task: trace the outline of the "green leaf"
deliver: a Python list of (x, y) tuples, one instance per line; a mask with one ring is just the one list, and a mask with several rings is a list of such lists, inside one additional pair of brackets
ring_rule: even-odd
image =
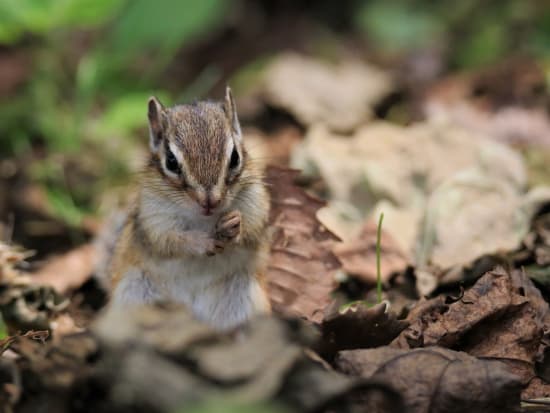
[(534, 33), (530, 39), (530, 47), (535, 54), (550, 58), (550, 10), (546, 10), (545, 12), (541, 13), (536, 20), (534, 26)]
[(364, 6), (358, 12), (355, 23), (358, 28), (366, 33), (373, 45), (385, 50), (392, 52), (418, 47), (426, 47), (432, 44), (444, 32), (444, 28), (440, 22), (437, 15), (421, 8), (401, 2), (376, 1), (374, 2), (365, 2)]
[[(105, 111), (99, 121), (98, 135), (105, 137), (115, 134), (120, 135), (127, 135), (134, 130), (141, 127), (145, 127), (147, 123), (147, 103), (150, 93), (142, 92), (134, 92), (121, 97), (113, 102)], [(166, 99), (162, 96), (159, 98), (166, 103)]]
[(231, 2), (220, 0), (204, 0), (200, 1), (190, 0), (134, 0), (131, 1), (115, 27), (112, 37), (112, 45), (116, 52), (124, 54), (142, 53), (144, 48), (167, 53), (172, 52), (186, 42), (220, 22)]
[(505, 26), (498, 22), (491, 22), (484, 20), (480, 27), (472, 33), (461, 44), (457, 45), (456, 58), (459, 65), (463, 67), (476, 67), (488, 64), (493, 62), (503, 55), (506, 50), (507, 34), (507, 30)]
[(0, 0), (0, 43), (12, 43), (16, 41), (25, 33), (44, 34), (56, 28), (80, 26), (78, 27), (92, 27), (105, 22), (121, 7), (125, 0)]
[(7, 337), (7, 330), (6, 326), (3, 321), (0, 315), (0, 339), (3, 339)]
[(86, 27), (94, 27), (104, 23), (112, 18), (122, 7), (126, 2), (126, 0), (71, 0), (69, 1), (65, 1), (66, 5), (65, 5), (62, 23), (66, 25)]
[(82, 220), (86, 214), (83, 210), (78, 207), (74, 202), (70, 194), (66, 190), (53, 186), (45, 187), (49, 207), (52, 214), (53, 214), (67, 223), (72, 226), (77, 227), (81, 224)]

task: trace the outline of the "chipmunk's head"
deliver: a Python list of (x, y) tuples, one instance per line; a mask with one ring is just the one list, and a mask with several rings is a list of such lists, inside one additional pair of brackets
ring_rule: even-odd
[(235, 105), (230, 88), (227, 86), (224, 102), (199, 102), (187, 105), (180, 105), (170, 108), (165, 108), (156, 97), (151, 97), (148, 103), (148, 114), (150, 134), (151, 165), (155, 171), (162, 191), (170, 198), (189, 208), (194, 208), (203, 215), (211, 215), (223, 209), (231, 199), (235, 197), (239, 190), (240, 179), (247, 159)]

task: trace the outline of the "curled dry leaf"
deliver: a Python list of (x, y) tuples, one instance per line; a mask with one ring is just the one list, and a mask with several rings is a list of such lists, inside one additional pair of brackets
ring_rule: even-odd
[[(48, 341), (43, 341), (47, 336), (47, 332), (40, 333), (35, 331), (32, 336), (26, 333), (25, 337), (18, 337), (13, 343), (11, 348), (18, 356), (10, 366), (0, 363), (0, 372), (5, 378), (8, 369), (12, 370), (15, 374), (5, 383), (16, 387), (18, 382), (17, 376), (23, 378), (24, 397), (18, 402), (16, 411), (38, 411), (46, 406), (48, 411), (67, 412), (67, 391), (74, 382), (86, 377), (90, 367), (89, 361), (97, 350), (97, 344), (88, 333), (64, 337), (60, 342)], [(0, 389), (0, 401), (2, 397), (2, 389)]]
[(389, 311), (386, 302), (370, 307), (362, 303), (358, 303), (341, 310), (333, 308), (332, 312), (326, 315), (321, 324), (321, 332), (322, 336), (320, 344), (319, 352), (325, 359), (330, 360), (335, 356), (338, 351), (350, 349), (373, 348), (388, 344), (404, 329), (408, 326), (407, 321), (397, 320), (396, 315)]
[[(255, 318), (244, 328), (234, 333), (222, 334), (194, 319), (183, 307), (159, 307), (137, 308), (130, 311), (113, 308), (98, 320), (93, 332), (99, 338), (100, 350), (99, 359), (91, 377), (85, 377), (76, 393), (85, 392), (86, 400), (78, 400), (100, 411), (100, 407), (127, 409), (130, 403), (140, 406), (150, 406), (149, 412), (162, 412), (217, 397), (225, 397), (225, 401), (245, 403), (262, 403), (276, 401), (297, 411), (327, 411), (320, 408), (337, 398), (347, 407), (352, 401), (349, 394), (366, 384), (361, 380), (344, 376), (329, 369), (305, 354), (302, 346), (309, 345), (316, 337), (311, 325), (299, 320), (282, 320), (271, 317)], [(109, 389), (104, 397), (94, 397), (85, 391), (93, 382)], [(133, 396), (129, 398), (117, 397), (122, 393)]]
[(68, 308), (69, 302), (50, 287), (46, 286), (25, 285), (21, 284), (19, 285), (11, 285), (0, 289), (0, 310), (4, 321), (11, 332), (24, 332), (30, 330), (52, 330), (53, 326), (52, 321), (64, 311)]
[[(533, 209), (536, 213), (531, 223), (531, 227), (530, 231), (523, 240), (522, 247), (510, 255), (517, 268), (520, 264), (525, 270), (526, 274), (535, 281), (538, 287), (547, 294), (550, 290), (550, 202), (544, 200), (546, 197), (545, 193), (550, 191), (550, 187), (535, 189), (530, 194), (534, 202)], [(536, 202), (539, 200), (543, 202)]]
[(538, 377), (533, 377), (530, 381), (528, 385), (524, 389), (522, 392), (522, 399), (526, 400), (527, 399), (531, 399), (550, 398), (550, 385), (542, 379)]
[[(65, 311), (69, 305), (69, 301), (60, 294), (53, 286), (49, 285), (47, 281), (67, 283), (67, 278), (71, 278), (70, 268), (62, 272), (60, 267), (54, 264), (49, 278), (43, 279), (44, 283), (37, 283), (35, 278), (15, 267), (31, 254), (18, 251), (10, 246), (0, 243), (0, 310), (2, 318), (11, 333), (25, 332), (31, 330), (44, 330), (55, 331), (58, 336), (78, 330), (74, 321)], [(71, 257), (71, 262), (76, 263), (77, 267), (84, 264), (77, 262), (82, 258), (80, 253)], [(53, 268), (57, 268), (61, 272), (55, 273)], [(89, 250), (86, 254), (92, 254)], [(69, 277), (65, 277), (68, 273)]]
[(33, 340), (37, 340), (43, 342), (49, 337), (49, 332), (46, 330), (37, 331), (31, 330), (23, 334), (10, 336), (0, 340), (0, 356), (15, 342), (21, 338), (25, 338)]
[(387, 383), (402, 394), (405, 402), (405, 411), (409, 413), (433, 413), (470, 412), (499, 413), (503, 411), (514, 411), (519, 408), (521, 384), (517, 377), (509, 372), (503, 363), (495, 360), (480, 360), (463, 353), (435, 347), (411, 350), (402, 350), (383, 347), (378, 349), (362, 350), (351, 350), (340, 352), (336, 359), (337, 369), (344, 373), (381, 381)]
[(252, 159), (269, 159), (269, 164), (283, 166), (288, 165), (290, 157), (294, 148), (303, 138), (303, 133), (297, 126), (284, 126), (268, 133), (263, 132), (255, 128), (246, 128), (243, 131)]
[(294, 184), (299, 171), (270, 166), (267, 171), (267, 180), (271, 193), (271, 203), (270, 222), (273, 228), (271, 255), (266, 273), (268, 293), (275, 311), (292, 316), (300, 316), (316, 322), (321, 321), (324, 309), (330, 303), (330, 294), (335, 285), (335, 274), (341, 265), (331, 250), (331, 246), (338, 238), (322, 225), (316, 217), (317, 210), (323, 206), (324, 202), (310, 195)]
[(85, 244), (70, 251), (60, 256), (52, 258), (32, 276), (31, 281), (37, 285), (47, 285), (52, 287), (58, 292), (62, 294), (72, 290), (76, 289), (82, 285), (90, 278), (94, 271), (95, 250), (93, 246), (89, 244)]
[(439, 82), (429, 91), (424, 105), (424, 109), (428, 118), (444, 120), (451, 124), (484, 134), (502, 142), (543, 146), (550, 146), (550, 123), (546, 112), (547, 96), (544, 92), (546, 83), (544, 69), (536, 62), (529, 59), (512, 59), (476, 73), (448, 77)]
[(14, 283), (27, 282), (27, 280), (24, 273), (17, 268), (17, 266), (23, 263), (25, 259), (33, 255), (33, 253), (28, 251), (24, 251), (15, 247), (15, 246), (0, 242), (0, 282), (2, 285), (6, 285)]
[[(520, 246), (522, 240), (528, 232), (533, 213), (533, 206), (530, 196), (503, 174), (496, 174), (486, 169), (474, 168), (457, 174), (438, 187), (431, 195), (426, 206), (420, 244), (416, 254), (416, 265), (425, 267), (431, 264), (443, 269), (464, 266), (487, 254), (492, 254), (514, 250)], [(493, 154), (499, 150), (495, 146)]]
[[(365, 215), (373, 211), (385, 213), (384, 229), (404, 252), (412, 257), (414, 264), (424, 270), (431, 265), (444, 270), (461, 268), (482, 256), (517, 249), (528, 231), (534, 210), (532, 192), (526, 193), (526, 172), (523, 158), (510, 147), (464, 129), (435, 122), (424, 122), (401, 127), (384, 122), (375, 122), (358, 128), (350, 137), (332, 132), (322, 124), (317, 124), (308, 129), (304, 140), (293, 153), (292, 165), (305, 171), (306, 175), (322, 177), (333, 204), (352, 205), (357, 214), (339, 214), (341, 222), (352, 221), (361, 226)], [(419, 292), (429, 294), (444, 280), (439, 278), (418, 286)], [(339, 216), (333, 213), (333, 222)], [(350, 226), (342, 224), (343, 229)]]
[(509, 274), (500, 267), (487, 273), (480, 279), (456, 301), (447, 303), (440, 297), (424, 303), (420, 309), (411, 312), (407, 320), (412, 324), (392, 342), (393, 347), (406, 348), (440, 346), (463, 350), (472, 355), (505, 361), (514, 372), (522, 377), (525, 384), (534, 376), (534, 364), (541, 351), (540, 345), (543, 334), (550, 324), (548, 305), (529, 279), (518, 271)]
[[(377, 234), (377, 223), (370, 219), (364, 226), (358, 237), (353, 240), (337, 244), (333, 249), (334, 254), (336, 255), (342, 264), (343, 270), (352, 275), (368, 283), (373, 284), (377, 282), (376, 256)], [(382, 230), (381, 243), (381, 279), (383, 283), (387, 283), (392, 274), (405, 270), (408, 264), (408, 260), (405, 254), (395, 242), (391, 235)]]
[(267, 102), (276, 107), (284, 108), (306, 126), (319, 122), (326, 123), (330, 129), (349, 132), (360, 124), (371, 117), (372, 108), (382, 97), (390, 92), (392, 87), (389, 77), (381, 70), (357, 60), (341, 59), (337, 65), (295, 54), (288, 53), (280, 56), (269, 66), (265, 74), (264, 85), (264, 94)]

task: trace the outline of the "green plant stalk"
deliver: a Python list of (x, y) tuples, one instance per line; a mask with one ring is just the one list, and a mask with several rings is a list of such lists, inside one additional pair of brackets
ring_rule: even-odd
[(376, 255), (377, 269), (377, 302), (380, 303), (382, 302), (382, 291), (381, 268), (381, 234), (382, 224), (384, 215), (385, 214), (381, 213), (379, 219), (377, 231)]

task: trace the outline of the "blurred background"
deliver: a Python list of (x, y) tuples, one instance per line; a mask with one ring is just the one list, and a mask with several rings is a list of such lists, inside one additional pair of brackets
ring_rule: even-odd
[[(308, 140), (322, 128), (346, 140), (372, 123), (401, 128), (409, 146), (428, 144), (407, 131), (426, 121), (441, 122), (513, 146), (527, 164), (527, 186), (547, 182), (550, 139), (548, 87), (550, 80), (550, 6), (546, 0), (488, 0), (484, 1), (380, 0), (278, 0), (0, 0), (0, 220), (3, 237), (37, 251), (37, 258), (66, 250), (89, 240), (99, 228), (102, 217), (121, 203), (126, 186), (143, 159), (147, 144), (146, 101), (154, 93), (167, 105), (203, 98), (221, 99), (225, 84), (230, 83), (237, 98), (242, 123), (255, 146), (264, 146), (267, 162), (302, 167), (316, 178), (307, 182), (321, 196), (342, 201), (338, 211), (357, 223), (374, 210), (376, 201), (385, 200), (399, 204), (390, 192), (373, 182), (358, 196), (351, 172), (322, 166), (322, 157), (331, 158), (331, 143), (308, 149)], [(347, 193), (330, 180), (349, 182)], [(386, 129), (372, 134), (382, 139)], [(334, 223), (336, 232), (346, 224)]]

